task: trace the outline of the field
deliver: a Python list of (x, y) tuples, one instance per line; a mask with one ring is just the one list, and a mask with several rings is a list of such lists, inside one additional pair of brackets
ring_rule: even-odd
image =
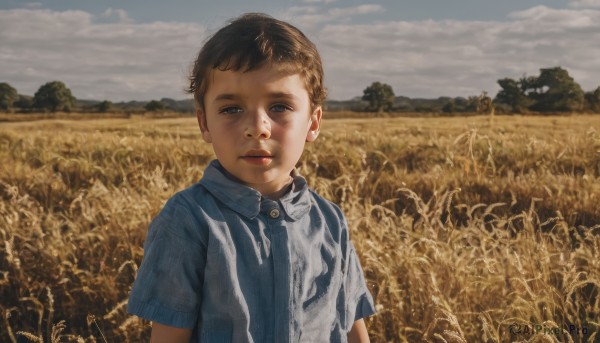
[[(346, 214), (353, 239), (379, 312), (366, 321), (372, 342), (599, 342), (600, 334), (600, 116), (584, 116), (431, 118), (325, 119), (321, 136), (304, 154), (298, 168), (317, 192), (340, 205)], [(127, 295), (143, 254), (142, 246), (148, 224), (169, 196), (199, 180), (205, 166), (213, 157), (210, 147), (201, 141), (194, 118), (146, 119), (46, 120), (0, 124), (0, 341), (67, 341), (106, 342), (148, 340), (150, 324), (125, 314)]]

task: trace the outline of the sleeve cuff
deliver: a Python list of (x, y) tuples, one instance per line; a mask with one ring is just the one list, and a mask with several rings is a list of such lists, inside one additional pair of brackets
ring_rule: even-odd
[(193, 313), (176, 311), (153, 304), (142, 302), (132, 297), (130, 297), (128, 301), (127, 311), (131, 314), (145, 319), (165, 325), (180, 328), (194, 328), (197, 320), (197, 313)]
[(357, 304), (354, 321), (370, 316), (376, 313), (372, 298), (371, 298), (370, 294), (366, 293), (361, 296), (357, 302)]

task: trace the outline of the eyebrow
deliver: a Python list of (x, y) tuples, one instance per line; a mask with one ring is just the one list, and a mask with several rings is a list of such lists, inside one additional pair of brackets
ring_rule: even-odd
[[(290, 93), (282, 92), (272, 92), (267, 95), (269, 98), (274, 99), (281, 99), (293, 101), (291, 100), (297, 100), (297, 98), (294, 94)], [(213, 101), (218, 102), (216, 101), (231, 100), (239, 100), (240, 98), (238, 95), (230, 93), (224, 93), (216, 96)]]
[(232, 94), (229, 94), (225, 93), (227, 94), (219, 94), (219, 95), (215, 97), (213, 101), (228, 100), (237, 100), (239, 97), (236, 95)]

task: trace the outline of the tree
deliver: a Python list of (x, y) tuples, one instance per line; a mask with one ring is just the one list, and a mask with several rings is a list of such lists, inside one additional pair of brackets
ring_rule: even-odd
[(566, 70), (560, 67), (540, 69), (540, 75), (535, 82), (531, 85), (535, 90), (527, 95), (536, 102), (531, 107), (532, 110), (543, 112), (552, 112), (577, 111), (583, 109), (584, 103), (584, 92), (578, 83), (576, 83)]
[(447, 113), (452, 113), (456, 112), (456, 105), (454, 100), (452, 99), (450, 99), (442, 108), (442, 112)]
[(537, 93), (539, 90), (536, 88), (538, 83), (538, 77), (536, 76), (528, 76), (524, 75), (519, 79), (518, 83), (519, 87), (521, 90), (523, 94), (528, 95), (532, 93)]
[(62, 81), (52, 81), (41, 86), (35, 94), (33, 100), (33, 106), (39, 109), (48, 110), (52, 112), (61, 111), (70, 111), (74, 106), (75, 99), (70, 90)]
[(363, 91), (362, 100), (368, 101), (371, 109), (373, 109), (379, 112), (388, 111), (392, 108), (395, 99), (395, 95), (391, 86), (387, 84), (378, 82), (374, 82)]
[(164, 106), (164, 108), (171, 110), (175, 110), (177, 106), (177, 101), (173, 99), (164, 97), (160, 99), (160, 101)]
[(33, 106), (33, 99), (31, 96), (19, 94), (18, 99), (15, 101), (14, 106), (22, 110), (30, 110)]
[(495, 112), (495, 109), (492, 100), (488, 95), (487, 91), (482, 91), (482, 93), (478, 98), (476, 110), (477, 110), (477, 113), (486, 115), (493, 116)]
[(165, 105), (160, 101), (154, 100), (152, 100), (145, 105), (145, 109), (148, 111), (154, 112), (161, 111), (165, 109)]
[(101, 113), (105, 113), (109, 112), (112, 108), (112, 104), (113, 105), (111, 101), (106, 100), (99, 103), (95, 106), (97, 111)]
[(593, 90), (595, 91), (585, 93), (585, 98), (587, 106), (588, 109), (594, 112), (599, 113), (600, 111), (600, 86)]
[(0, 110), (4, 110), (7, 111), (12, 109), (14, 104), (18, 99), (18, 95), (17, 90), (7, 83), (3, 82), (0, 85)]
[(480, 101), (478, 96), (469, 96), (467, 99), (466, 104), (464, 108), (464, 111), (474, 113), (472, 112), (477, 112), (478, 110), (479, 103)]
[(523, 78), (519, 81), (516, 81), (510, 78), (505, 78), (497, 81), (502, 89), (497, 94), (494, 100), (494, 103), (509, 105), (513, 112), (518, 113), (524, 112), (532, 102), (525, 93), (527, 90), (528, 85), (525, 84), (531, 79)]

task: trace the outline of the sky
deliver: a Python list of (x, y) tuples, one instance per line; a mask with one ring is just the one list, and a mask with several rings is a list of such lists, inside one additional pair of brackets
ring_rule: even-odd
[(396, 95), (429, 98), (479, 95), (484, 90), (494, 96), (499, 89), (497, 80), (506, 77), (518, 79), (524, 75), (539, 75), (539, 69), (562, 66), (587, 92), (600, 86), (600, 0), (451, 0), (379, 0), (365, 1), (343, 0), (225, 0), (213, 1), (173, 0), (169, 1), (141, 0), (54, 0), (42, 1), (0, 0), (0, 82), (8, 82), (21, 94), (33, 95), (43, 83), (62, 80), (78, 99), (121, 101), (168, 98), (179, 99), (191, 98), (184, 91), (191, 65), (204, 40), (229, 20), (246, 12), (262, 12), (287, 21), (298, 27), (318, 46), (324, 64), (326, 85), (331, 100), (347, 100), (362, 95), (365, 88), (376, 80), (391, 85)]

